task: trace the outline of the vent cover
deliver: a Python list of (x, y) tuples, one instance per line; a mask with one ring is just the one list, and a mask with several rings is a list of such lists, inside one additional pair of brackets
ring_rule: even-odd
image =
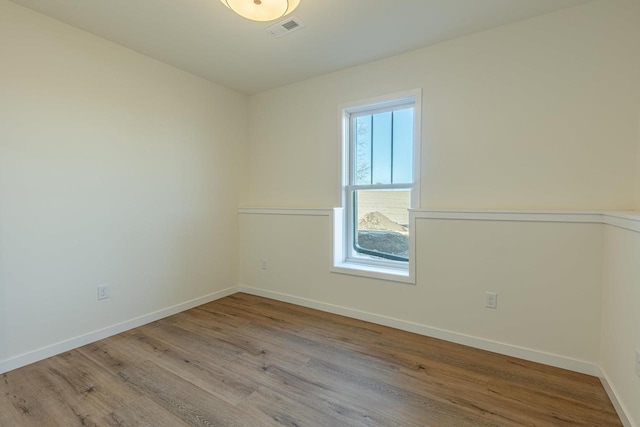
[(304, 27), (304, 24), (298, 19), (294, 17), (290, 17), (285, 20), (267, 28), (265, 31), (274, 37), (279, 38), (286, 35), (298, 30)]

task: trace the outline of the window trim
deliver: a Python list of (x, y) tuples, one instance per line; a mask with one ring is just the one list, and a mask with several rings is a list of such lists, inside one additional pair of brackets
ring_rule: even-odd
[[(339, 108), (339, 140), (342, 154), (340, 189), (341, 207), (334, 209), (334, 253), (331, 271), (338, 273), (369, 277), (378, 279), (415, 284), (415, 218), (410, 210), (420, 208), (420, 168), (422, 104), (422, 89), (416, 89), (343, 104)], [(408, 104), (413, 104), (414, 114), (413, 167), (413, 184), (365, 185), (367, 186), (351, 185), (350, 175), (352, 167), (348, 164), (352, 157), (350, 139), (351, 119), (360, 113), (367, 114), (386, 111)], [(350, 253), (350, 233), (354, 232), (351, 222), (346, 216), (348, 211), (346, 203), (351, 203), (351, 193), (359, 188), (369, 189), (411, 188), (411, 207), (409, 211), (409, 261), (375, 260), (365, 260), (348, 257)]]

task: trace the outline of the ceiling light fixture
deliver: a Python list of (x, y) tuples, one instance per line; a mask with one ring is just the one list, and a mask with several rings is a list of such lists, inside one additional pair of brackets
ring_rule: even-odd
[(227, 7), (239, 15), (245, 18), (256, 21), (271, 21), (282, 17), (292, 12), (299, 4), (301, 0), (219, 0)]

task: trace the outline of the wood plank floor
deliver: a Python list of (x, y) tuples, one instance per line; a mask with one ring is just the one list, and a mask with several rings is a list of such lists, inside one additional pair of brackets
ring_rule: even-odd
[(0, 387), (0, 426), (270, 426), (275, 425), (298, 426), (620, 426), (620, 422), (601, 385), (596, 378), (280, 302), (244, 294), (237, 294), (2, 375)]

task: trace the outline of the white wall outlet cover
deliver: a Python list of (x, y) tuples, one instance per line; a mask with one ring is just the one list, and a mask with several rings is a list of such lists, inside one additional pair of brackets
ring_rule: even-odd
[(638, 377), (640, 377), (640, 349), (636, 349), (635, 364), (635, 372)]
[(105, 285), (101, 285), (97, 287), (98, 293), (98, 300), (108, 299), (110, 296), (109, 286), (110, 285), (106, 284)]
[(489, 308), (496, 309), (497, 307), (497, 293), (493, 292), (486, 292), (486, 307)]

